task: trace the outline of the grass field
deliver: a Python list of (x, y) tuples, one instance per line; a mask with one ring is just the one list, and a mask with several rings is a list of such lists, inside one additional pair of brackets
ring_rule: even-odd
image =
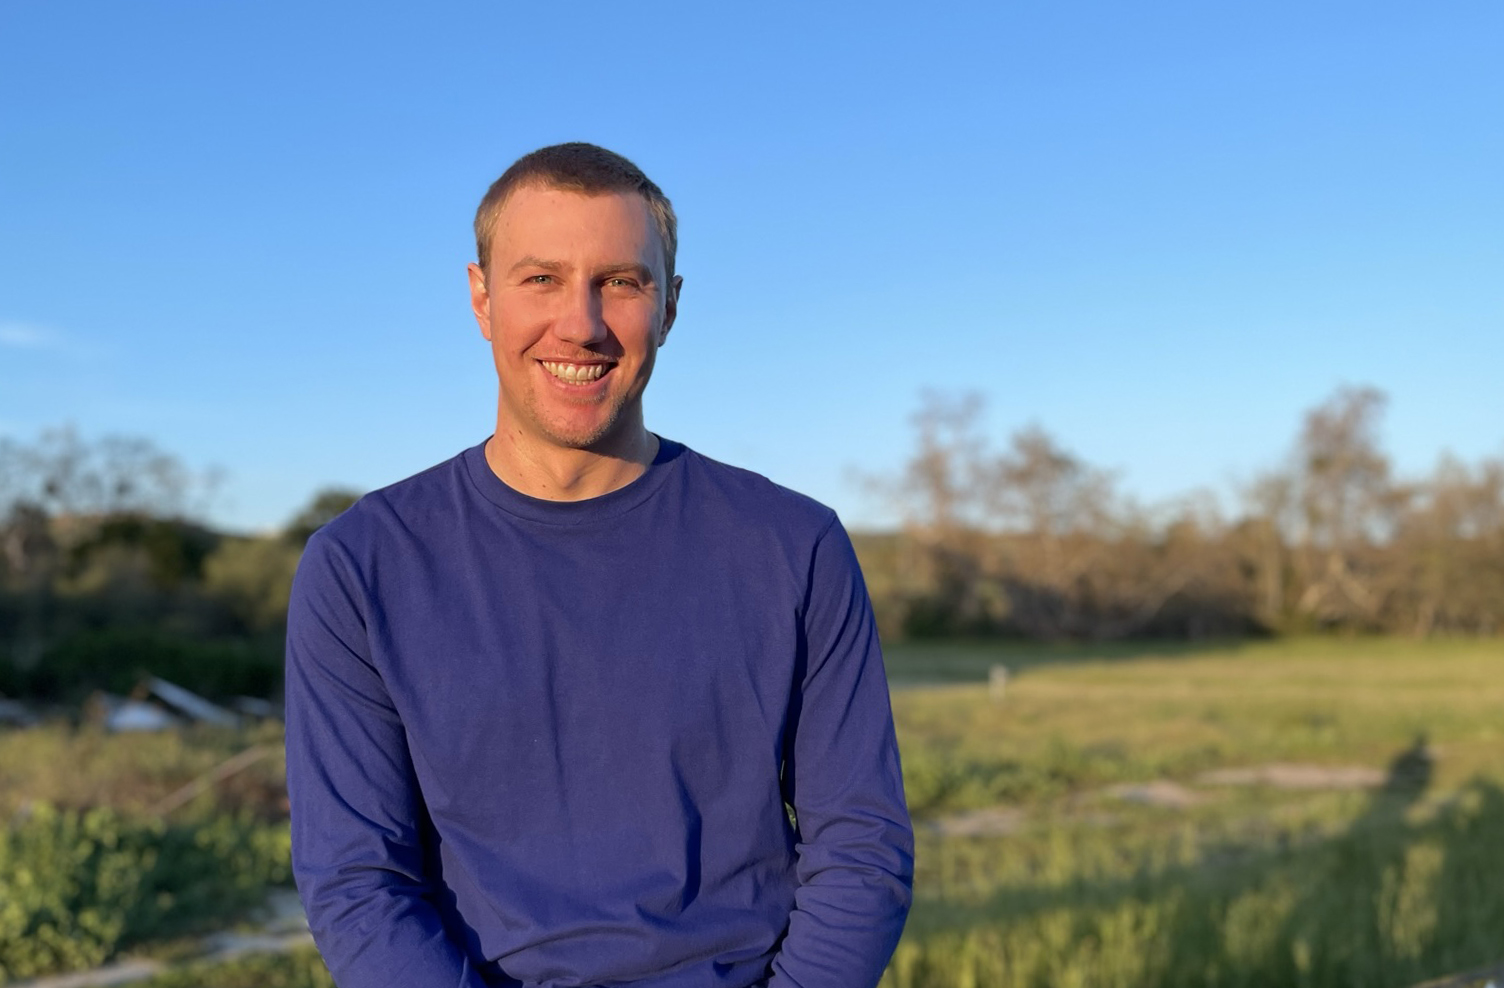
[[(1504, 641), (1320, 640), (1191, 646), (1082, 648), (987, 644), (903, 645), (888, 650), (894, 708), (918, 839), (915, 907), (884, 984), (889, 988), (1279, 986), (1394, 988), (1504, 960)], [(270, 756), (159, 822), (142, 824), (183, 784), (252, 744), (276, 746), (275, 731), (115, 737), (57, 727), (0, 733), (0, 809), (11, 822), (10, 853), (0, 853), (0, 890), (27, 890), (30, 914), (0, 912), (0, 979), (31, 974), (131, 952), (174, 954), (208, 901), (241, 902), (247, 881), (286, 873), (281, 758)], [(157, 978), (151, 988), (329, 988), (317, 956), (301, 954), (187, 968)], [(995, 664), (1011, 670), (1000, 699), (987, 683)], [(97, 861), (113, 860), (114, 892), (99, 887)], [(145, 913), (129, 890), (150, 888), (160, 890)], [(1211, 773), (1245, 770), (1244, 784), (1219, 784)], [(41, 804), (70, 808), (84, 816), (38, 816)], [(48, 871), (38, 869), (38, 847), (50, 848)]]
[[(916, 904), (885, 984), (897, 986), (1402, 985), (1504, 959), (1504, 643), (1470, 641), (1319, 640), (1169, 649), (959, 645), (890, 648), (895, 713), (918, 836)], [(1208, 784), (1210, 771), (1272, 765), (1308, 787)], [(1011, 669), (1002, 700), (993, 699), (985, 680), (995, 663)], [(1359, 768), (1383, 780), (1377, 787), (1345, 788)]]

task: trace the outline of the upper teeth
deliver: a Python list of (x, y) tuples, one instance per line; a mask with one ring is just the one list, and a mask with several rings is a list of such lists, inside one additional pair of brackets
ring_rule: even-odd
[(541, 361), (542, 366), (550, 373), (561, 380), (573, 383), (584, 383), (599, 379), (609, 369), (607, 364), (579, 364), (550, 361)]

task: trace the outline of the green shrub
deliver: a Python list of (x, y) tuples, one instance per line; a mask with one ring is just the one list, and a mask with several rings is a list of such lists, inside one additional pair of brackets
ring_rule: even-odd
[(267, 887), (290, 881), (290, 843), (287, 825), (258, 824), (246, 818), (220, 817), (199, 826), (169, 826), (159, 821), (135, 820), (104, 808), (81, 813), (39, 805), (0, 833), (0, 982), (100, 964), (130, 943), (200, 932), (242, 914), (261, 901)]

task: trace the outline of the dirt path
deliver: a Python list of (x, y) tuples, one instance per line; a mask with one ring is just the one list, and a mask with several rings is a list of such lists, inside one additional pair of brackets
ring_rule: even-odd
[[(1259, 785), (1288, 790), (1341, 790), (1377, 788), (1385, 784), (1389, 774), (1385, 770), (1355, 765), (1323, 765), (1292, 763), (1271, 763), (1260, 766), (1223, 769), (1202, 773), (1186, 784), (1167, 779), (1156, 779), (1138, 783), (1122, 783), (1080, 794), (1075, 798), (1084, 802), (1103, 797), (1114, 800), (1173, 809), (1187, 809), (1215, 797), (1205, 789)], [(1028, 822), (1027, 810), (1018, 806), (1000, 805), (957, 812), (926, 821), (920, 825), (943, 836), (1001, 836), (1016, 833)]]

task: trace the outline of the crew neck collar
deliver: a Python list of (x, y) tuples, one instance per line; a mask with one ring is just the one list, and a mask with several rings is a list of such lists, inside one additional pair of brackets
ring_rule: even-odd
[(484, 454), (489, 437), (462, 454), (468, 475), (480, 494), (501, 509), (513, 515), (535, 522), (560, 525), (578, 525), (617, 516), (636, 507), (653, 494), (666, 478), (685, 451), (684, 445), (660, 437), (657, 453), (642, 474), (624, 486), (595, 497), (571, 501), (560, 501), (537, 498), (521, 493), (505, 483), (492, 470)]

